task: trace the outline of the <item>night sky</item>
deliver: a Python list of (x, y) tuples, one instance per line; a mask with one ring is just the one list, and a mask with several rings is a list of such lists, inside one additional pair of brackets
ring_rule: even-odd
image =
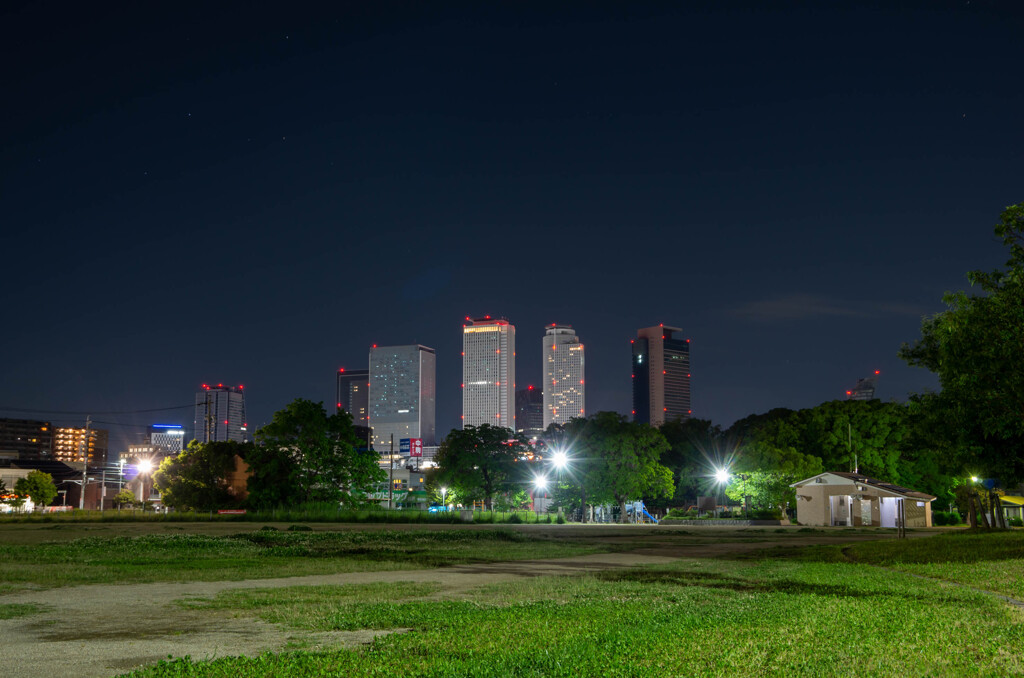
[[(461, 326), (466, 315), (507, 316), (517, 328), (517, 383), (540, 383), (543, 325), (573, 324), (587, 347), (587, 409), (630, 412), (630, 340), (637, 328), (665, 322), (691, 338), (694, 415), (722, 424), (775, 407), (805, 407), (843, 396), (858, 378), (882, 370), (878, 397), (898, 399), (938, 384), (930, 374), (904, 366), (895, 355), (901, 343), (917, 338), (922, 315), (942, 310), (942, 292), (966, 287), (965, 271), (1002, 265), (1006, 254), (991, 232), (1002, 208), (1024, 200), (1024, 10), (1017, 2), (952, 2), (832, 4), (641, 3), (354, 3), (329, 9), (201, 3), (4, 3), (0, 21), (3, 68), (0, 182), (3, 265), (0, 269), (0, 407), (77, 413), (188, 406), (201, 382), (245, 384), (250, 427), (298, 396), (333, 404), (336, 369), (365, 367), (369, 345), (422, 343), (438, 350), (438, 434), (460, 424)], [(93, 416), (123, 424), (192, 423), (191, 408), (151, 414)], [(81, 422), (83, 416), (47, 414), (54, 421)], [(135, 429), (108, 425), (113, 439)], [(0, 416), (33, 416), (4, 408)]]

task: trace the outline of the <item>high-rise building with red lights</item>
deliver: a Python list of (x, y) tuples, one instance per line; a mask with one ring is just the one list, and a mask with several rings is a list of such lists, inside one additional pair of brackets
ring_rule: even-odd
[(689, 419), (691, 413), (690, 368), (689, 339), (675, 339), (672, 334), (682, 329), (660, 325), (638, 330), (638, 338), (632, 341), (633, 420), (657, 427), (668, 421)]
[(584, 376), (584, 346), (570, 325), (553, 324), (547, 326), (543, 344), (543, 363), (544, 385), (543, 393), (544, 411), (543, 426), (545, 430), (552, 423), (563, 424), (574, 418), (585, 417)]
[(880, 371), (876, 370), (873, 375), (865, 378), (859, 378), (854, 387), (850, 390), (846, 391), (847, 399), (852, 400), (868, 401), (874, 399)]
[(337, 394), (336, 405), (338, 410), (345, 410), (350, 414), (354, 425), (364, 427), (368, 426), (368, 416), (369, 370), (348, 370), (342, 367), (337, 374)]
[(201, 442), (211, 442), (228, 441), (245, 442), (249, 439), (243, 386), (226, 386), (222, 384), (212, 385), (204, 384), (201, 391), (196, 393), (195, 408), (195, 439)]
[(486, 317), (467, 320), (467, 324), (463, 326), (463, 426), (476, 426), (488, 424), (515, 430), (515, 328), (507, 319)]

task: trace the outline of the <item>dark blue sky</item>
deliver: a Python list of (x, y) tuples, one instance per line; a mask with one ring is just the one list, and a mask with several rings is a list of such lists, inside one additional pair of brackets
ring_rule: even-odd
[[(901, 342), (916, 339), (922, 315), (940, 310), (943, 291), (964, 287), (967, 269), (997, 267), (1005, 257), (991, 230), (1003, 206), (1024, 200), (1024, 15), (1015, 2), (813, 4), (709, 4), (371, 3), (323, 9), (135, 3), (118, 8), (34, 3), (5, 5), (0, 20), (5, 71), (0, 183), (3, 238), (0, 406), (93, 412), (187, 405), (201, 382), (245, 383), (252, 426), (298, 396), (332, 403), (336, 368), (365, 366), (369, 344), (423, 343), (438, 351), (438, 432), (459, 424), (461, 327), (464, 315), (505, 315), (517, 326), (519, 385), (539, 382), (543, 325), (572, 323), (587, 346), (587, 410), (630, 410), (629, 341), (637, 328), (662, 322), (682, 327), (692, 342), (694, 414), (723, 424), (777, 406), (802, 407), (839, 397), (860, 377), (881, 369), (880, 398), (900, 398), (936, 384), (929, 374), (906, 367), (895, 356)], [(97, 420), (191, 422), (190, 410)]]

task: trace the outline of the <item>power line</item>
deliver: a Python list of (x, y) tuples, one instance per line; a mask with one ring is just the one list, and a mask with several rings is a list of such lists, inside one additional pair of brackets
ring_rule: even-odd
[(195, 408), (195, 404), (177, 406), (134, 410), (110, 411), (68, 411), (37, 409), (16, 408), (10, 407), (0, 407), (0, 412), (8, 412), (53, 415), (92, 415), (90, 414), (103, 415), (138, 414)]

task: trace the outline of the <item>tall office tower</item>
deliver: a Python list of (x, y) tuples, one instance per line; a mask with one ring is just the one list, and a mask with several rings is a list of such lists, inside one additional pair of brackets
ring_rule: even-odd
[(6, 453), (20, 459), (31, 460), (41, 460), (50, 458), (52, 454), (53, 434), (53, 428), (50, 422), (33, 420), (15, 419), (0, 419), (0, 453)]
[(574, 418), (585, 417), (584, 377), (584, 347), (571, 326), (552, 324), (547, 327), (543, 345), (544, 375), (543, 404), (544, 418), (543, 425), (545, 429), (552, 423), (563, 424)]
[(340, 368), (337, 374), (337, 409), (347, 411), (351, 416), (354, 425), (364, 427), (368, 426), (367, 419), (369, 408), (368, 396), (369, 392), (369, 370), (348, 370)]
[(671, 333), (682, 331), (678, 328), (661, 325), (638, 330), (638, 338), (632, 341), (633, 393), (633, 418), (635, 422), (646, 423), (656, 427), (668, 421), (689, 419), (691, 411), (689, 339), (674, 339)]
[(463, 326), (463, 427), (489, 424), (515, 430), (515, 329), (507, 319), (486, 317), (467, 320), (469, 324)]
[(84, 454), (88, 464), (101, 465), (107, 463), (109, 434), (107, 430), (97, 429), (75, 428), (71, 427), (65, 428), (57, 427), (54, 432), (53, 451), (53, 459), (66, 462), (81, 462)]
[(214, 386), (203, 384), (202, 390), (196, 393), (195, 406), (195, 438), (201, 442), (212, 442), (227, 441), (246, 442), (249, 438), (247, 430), (247, 424), (243, 386), (232, 387), (221, 384)]
[(516, 390), (516, 431), (532, 440), (542, 435), (545, 429), (544, 422), (543, 391), (531, 385), (524, 389)]
[(866, 378), (859, 378), (856, 383), (853, 389), (846, 391), (847, 400), (859, 400), (866, 401), (874, 399), (880, 371), (876, 370), (873, 375)]
[(369, 421), (374, 449), (382, 453), (388, 453), (393, 435), (395, 453), (400, 452), (400, 439), (421, 438), (423, 446), (434, 446), (436, 437), (435, 426), (436, 359), (435, 350), (421, 345), (404, 345), (406, 346), (372, 347), (369, 357)]
[(154, 424), (149, 427), (149, 434), (147, 442), (159, 450), (163, 451), (164, 456), (178, 455), (183, 451), (184, 447), (185, 429), (180, 425)]

